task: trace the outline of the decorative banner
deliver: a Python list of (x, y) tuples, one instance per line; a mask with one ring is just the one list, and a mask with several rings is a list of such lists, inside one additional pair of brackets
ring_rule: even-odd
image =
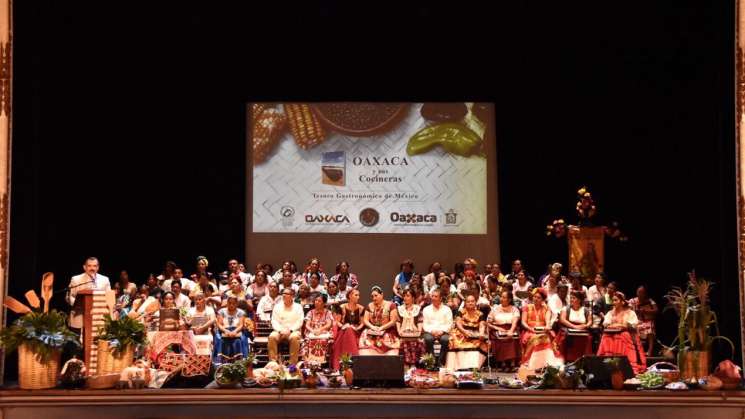
[(572, 226), (568, 229), (569, 259), (569, 272), (580, 272), (584, 283), (592, 283), (596, 274), (604, 271), (604, 241), (605, 235), (603, 227), (580, 227)]
[(485, 131), (493, 116), (472, 103), (435, 104), (383, 103), (318, 103), (314, 104), (253, 105), (252, 141), (253, 179), (253, 202), (252, 231), (263, 233), (371, 233), (487, 234), (487, 162), (483, 148)]
[[(10, 0), (0, 0), (0, 327), (4, 327), (6, 320), (6, 311), (2, 304), (7, 294), (8, 262), (10, 215), (11, 131), (11, 113), (12, 59), (12, 6)], [(0, 350), (0, 384), (3, 383), (5, 351)]]

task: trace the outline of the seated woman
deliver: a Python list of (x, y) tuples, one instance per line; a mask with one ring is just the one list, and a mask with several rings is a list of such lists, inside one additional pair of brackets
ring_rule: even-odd
[(195, 305), (189, 309), (185, 319), (186, 325), (191, 329), (195, 336), (195, 343), (198, 355), (208, 355), (212, 354), (213, 348), (213, 335), (212, 330), (216, 322), (216, 315), (213, 309), (206, 304), (206, 298), (202, 292), (195, 296)]
[(244, 323), (245, 312), (238, 308), (238, 299), (232, 295), (227, 301), (227, 307), (222, 308), (217, 312), (216, 322), (217, 330), (215, 334), (215, 345), (214, 355), (216, 363), (223, 363), (229, 359), (233, 359), (240, 354), (245, 358), (248, 353), (248, 343), (242, 331)]
[(258, 271), (255, 276), (254, 282), (250, 284), (247, 288), (247, 293), (252, 302), (253, 306), (257, 306), (262, 297), (268, 292), (267, 284), (268, 285), (266, 274), (262, 271)]
[(329, 280), (332, 282), (336, 282), (338, 285), (341, 292), (346, 292), (352, 289), (357, 289), (359, 284), (356, 274), (350, 272), (350, 267), (349, 263), (345, 261), (340, 261), (336, 266), (336, 274)]
[(638, 319), (634, 311), (629, 308), (623, 293), (616, 291), (612, 298), (613, 308), (605, 314), (603, 323), (604, 329), (597, 355), (600, 356), (626, 356), (628, 359), (635, 373), (639, 374), (645, 371), (646, 367), (646, 357), (641, 345), (638, 334), (635, 329), (638, 324)]
[(409, 284), (414, 272), (414, 266), (413, 261), (409, 259), (405, 259), (400, 265), (400, 272), (394, 277), (392, 290), (394, 295), (393, 297), (393, 301), (396, 305), (403, 303), (402, 292)]
[(300, 284), (298, 292), (295, 298), (295, 302), (301, 305), (305, 316), (313, 307), (313, 297), (312, 299), (310, 288), (308, 284)]
[(556, 366), (563, 365), (563, 361), (554, 340), (554, 333), (550, 328), (552, 321), (552, 314), (545, 302), (547, 297), (546, 291), (541, 288), (536, 288), (532, 291), (533, 303), (523, 306), (521, 320), (523, 330), (521, 335), (522, 361), (522, 367), (528, 374), (547, 365)]
[(344, 354), (348, 354), (351, 356), (359, 355), (359, 342), (360, 332), (364, 326), (363, 319), (365, 311), (364, 306), (358, 304), (360, 296), (359, 290), (353, 289), (347, 293), (348, 302), (340, 305), (340, 319), (337, 325), (337, 334), (334, 340), (334, 344), (331, 359), (331, 366), (334, 370), (338, 370), (340, 357)]
[(152, 314), (151, 322), (157, 325), (157, 330), (164, 331), (172, 331), (181, 330), (185, 328), (184, 322), (181, 316), (180, 309), (176, 306), (175, 295), (172, 291), (168, 291), (162, 294), (162, 302), (160, 306), (160, 309)]
[(340, 292), (337, 283), (333, 281), (329, 281), (329, 283), (327, 286), (327, 304), (332, 305), (339, 304), (346, 301), (347, 297), (346, 292)]
[(476, 296), (472, 294), (468, 294), (465, 299), (464, 307), (457, 312), (453, 329), (450, 331), (448, 358), (447, 359), (447, 368), (452, 370), (480, 368), (488, 355), (488, 348), (485, 318), (483, 312), (478, 309)]
[(271, 315), (275, 305), (281, 302), (282, 298), (279, 294), (278, 284), (272, 281), (267, 286), (268, 292), (259, 300), (256, 311), (258, 319), (263, 322), (269, 322), (271, 319)]
[(359, 355), (399, 355), (400, 341), (396, 332), (395, 326), (397, 319), (397, 314), (396, 305), (392, 302), (384, 300), (382, 288), (378, 286), (373, 286), (371, 293), (372, 302), (368, 305), (364, 315), (364, 325), (366, 326), (361, 335), (359, 341)]
[(477, 300), (481, 294), (481, 290), (478, 279), (475, 272), (472, 270), (466, 270), (464, 273), (464, 280), (457, 287), (459, 295), (464, 302), (468, 295), (473, 295)]
[(305, 337), (304, 346), (301, 351), (304, 361), (309, 362), (314, 362), (320, 365), (326, 363), (329, 347), (332, 341), (332, 328), (334, 324), (334, 320), (331, 311), (326, 308), (327, 296), (321, 293), (313, 293), (314, 308), (307, 313), (304, 322), (304, 332)]
[(141, 285), (138, 298), (133, 301), (131, 310), (128, 312), (127, 316), (140, 321), (144, 325), (146, 330), (151, 330), (152, 315), (160, 309), (160, 304), (159, 300), (152, 296), (150, 296), (150, 288), (146, 285)]
[[(506, 290), (501, 293), (498, 304), (494, 304), (487, 319), (487, 325), (490, 330), (490, 337), (492, 349), (495, 359), (498, 364), (498, 370), (505, 372), (513, 372), (517, 370), (518, 365), (520, 358), (520, 340), (516, 335), (520, 318), (520, 311), (514, 306), (512, 292)], [(489, 277), (491, 282), (493, 277)]]
[(414, 290), (407, 288), (403, 293), (403, 304), (397, 307), (398, 314), (397, 331), (401, 339), (400, 348), (404, 356), (404, 364), (407, 369), (417, 364), (424, 352), (424, 346), (421, 340), (422, 328), (422, 324), (421, 307), (415, 303), (416, 295)]
[(591, 310), (584, 306), (585, 294), (581, 291), (573, 291), (570, 296), (570, 304), (562, 309), (559, 316), (559, 323), (560, 329), (557, 335), (556, 343), (563, 357), (566, 362), (572, 362), (586, 355), (592, 355), (592, 336), (589, 331), (593, 322)]
[(311, 293), (326, 293), (326, 287), (320, 283), (320, 276), (316, 273), (310, 274), (308, 286)]

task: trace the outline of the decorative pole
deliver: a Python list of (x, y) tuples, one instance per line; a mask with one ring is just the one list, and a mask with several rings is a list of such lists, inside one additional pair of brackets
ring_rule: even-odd
[(575, 225), (567, 225), (563, 219), (557, 219), (546, 227), (546, 235), (558, 238), (567, 237), (568, 243), (568, 272), (576, 272), (580, 274), (584, 283), (591, 284), (597, 273), (604, 271), (604, 245), (606, 236), (624, 242), (629, 239), (620, 231), (618, 222), (613, 222), (607, 226), (595, 226), (594, 219), (598, 209), (590, 192), (585, 186), (577, 190), (578, 200), (575, 207), (577, 221)]
[(741, 338), (741, 351), (742, 359), (745, 360), (745, 183), (742, 178), (745, 168), (745, 162), (742, 158), (745, 153), (745, 144), (742, 140), (745, 133), (745, 129), (743, 108), (745, 104), (745, 64), (742, 53), (745, 49), (745, 34), (742, 29), (745, 24), (745, 0), (736, 0), (735, 5), (735, 79), (735, 136), (736, 170), (738, 218), (738, 231), (739, 289), (739, 295)]
[[(10, 191), (11, 169), (12, 91), (12, 9), (11, 0), (0, 0), (0, 327), (4, 327), (6, 320), (6, 310), (3, 304), (7, 295), (10, 216)], [(3, 384), (5, 353), (0, 349), (0, 384)]]

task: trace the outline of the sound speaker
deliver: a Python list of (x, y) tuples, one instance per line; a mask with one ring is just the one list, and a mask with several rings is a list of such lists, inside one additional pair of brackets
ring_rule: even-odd
[(387, 356), (353, 356), (353, 385), (361, 387), (404, 387), (404, 369), (403, 360), (398, 356)]
[(611, 388), (611, 376), (612, 368), (606, 362), (606, 360), (618, 360), (618, 366), (623, 374), (625, 379), (633, 378), (635, 375), (628, 359), (626, 356), (589, 356), (585, 355), (577, 363), (584, 371), (587, 380), (586, 384), (588, 388)]

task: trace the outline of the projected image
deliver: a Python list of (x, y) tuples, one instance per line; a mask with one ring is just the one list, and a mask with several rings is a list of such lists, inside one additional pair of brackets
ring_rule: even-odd
[(487, 234), (487, 149), (494, 146), (486, 135), (493, 132), (493, 108), (489, 103), (382, 103), (341, 102), (337, 103), (257, 103), (250, 105), (249, 144), (253, 170), (252, 184), (253, 232), (282, 233), (411, 233), (434, 234)]

